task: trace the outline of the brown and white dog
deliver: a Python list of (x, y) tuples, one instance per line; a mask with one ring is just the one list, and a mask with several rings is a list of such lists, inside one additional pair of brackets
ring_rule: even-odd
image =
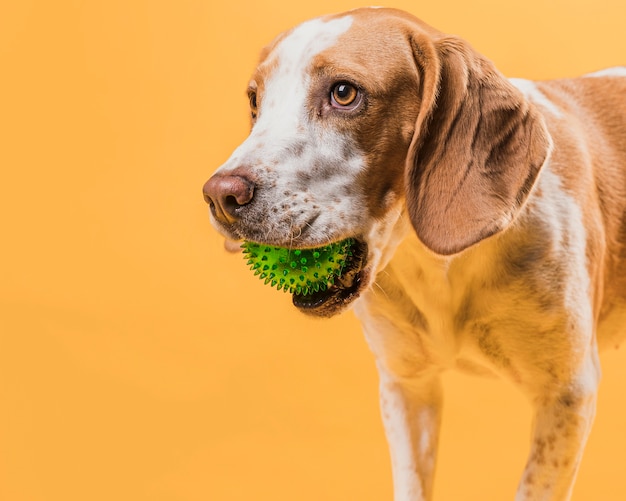
[(248, 87), (252, 117), (252, 133), (203, 187), (215, 227), (230, 240), (244, 239), (292, 248), (312, 248), (349, 237), (356, 238), (354, 256), (341, 280), (325, 292), (293, 297), (295, 306), (308, 314), (329, 317), (353, 305), (378, 364), (382, 412), (391, 452), (396, 500), (431, 500), (442, 403), (440, 374), (449, 368), (494, 373), (513, 382), (532, 402), (534, 413), (531, 448), (516, 500), (568, 500), (594, 416), (599, 375), (598, 349), (619, 344), (626, 322), (626, 67), (606, 70), (575, 79), (538, 82), (505, 79), (492, 64), (461, 39), (441, 33), (408, 14), (391, 9), (362, 9), (309, 21), (284, 34), (265, 49)]

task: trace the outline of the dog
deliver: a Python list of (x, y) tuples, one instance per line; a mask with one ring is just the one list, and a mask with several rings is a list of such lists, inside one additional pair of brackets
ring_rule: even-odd
[(366, 8), (308, 21), (281, 35), (265, 48), (248, 87), (252, 132), (203, 187), (213, 225), (230, 241), (247, 240), (290, 248), (313, 248), (350, 237), (356, 241), (342, 277), (325, 291), (293, 295), (294, 306), (311, 316), (331, 317), (353, 306), (379, 370), (382, 416), (391, 454), (395, 501), (431, 500), (442, 404), (441, 373), (449, 369), (492, 374), (508, 379), (530, 399), (534, 414), (530, 452), (517, 491), (516, 501), (569, 500), (594, 415), (600, 371), (598, 352), (603, 347), (617, 347), (625, 334), (626, 308), (626, 67), (611, 68), (578, 78), (537, 82), (507, 78), (464, 40), (440, 32), (405, 12), (382, 8)]

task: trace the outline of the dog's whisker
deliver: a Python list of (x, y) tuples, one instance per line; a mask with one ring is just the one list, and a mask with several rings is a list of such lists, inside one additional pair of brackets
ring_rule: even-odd
[[(374, 286), (381, 292), (382, 292), (384, 296), (388, 299), (389, 296), (388, 295), (386, 291), (378, 282), (379, 281), (375, 281), (371, 284)], [(377, 294), (377, 292), (373, 290), (374, 294)]]

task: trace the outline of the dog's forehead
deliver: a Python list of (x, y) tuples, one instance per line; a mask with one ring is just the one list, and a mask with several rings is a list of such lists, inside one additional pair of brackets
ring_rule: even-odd
[(253, 78), (258, 83), (265, 82), (279, 78), (285, 78), (294, 82), (306, 77), (307, 70), (312, 60), (321, 53), (336, 44), (339, 38), (349, 30), (353, 23), (353, 17), (349, 15), (330, 19), (318, 18), (303, 23), (289, 31), (280, 35), (266, 50)]
[(304, 91), (313, 75), (338, 75), (362, 83), (367, 82), (371, 90), (384, 87), (399, 74), (411, 72), (413, 60), (409, 42), (411, 21), (392, 9), (361, 8), (344, 13), (310, 20), (278, 36), (262, 53), (260, 62), (251, 80), (251, 88), (259, 88), (261, 94), (268, 92), (281, 98), (299, 89)]
[(334, 19), (326, 20), (322, 18), (309, 21), (302, 24), (294, 29), (282, 40), (278, 44), (274, 51), (274, 57), (280, 59), (282, 65), (296, 64), (299, 63), (305, 66), (309, 62), (318, 54), (337, 43), (339, 37), (348, 31), (352, 25), (354, 20), (352, 16), (346, 15)]

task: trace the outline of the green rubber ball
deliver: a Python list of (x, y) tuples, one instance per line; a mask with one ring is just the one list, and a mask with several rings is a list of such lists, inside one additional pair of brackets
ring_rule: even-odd
[(321, 247), (309, 249), (292, 249), (272, 246), (246, 241), (241, 246), (250, 269), (268, 284), (286, 292), (305, 295), (327, 289), (342, 272), (348, 257), (352, 255), (353, 240), (350, 238)]

